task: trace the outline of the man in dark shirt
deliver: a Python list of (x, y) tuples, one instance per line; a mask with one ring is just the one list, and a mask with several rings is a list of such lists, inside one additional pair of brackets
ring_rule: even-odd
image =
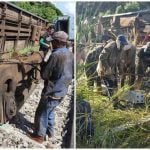
[(73, 53), (69, 51), (66, 47), (67, 40), (68, 36), (65, 32), (61, 31), (58, 31), (53, 34), (52, 39), (53, 37), (52, 43), (53, 49), (52, 54), (51, 54), (49, 59), (42, 68), (41, 75), (44, 80), (44, 88), (41, 95), (41, 99), (35, 114), (35, 128), (34, 133), (29, 133), (29, 137), (38, 142), (42, 143), (46, 134), (53, 137), (54, 133), (55, 114), (54, 113), (55, 107), (58, 106), (67, 93), (69, 84), (71, 83), (73, 70)]
[(138, 85), (138, 88), (140, 88), (142, 79), (145, 75), (146, 77), (146, 71), (148, 68), (149, 66), (150, 68), (150, 42), (148, 42), (146, 46), (142, 47), (138, 53), (138, 62), (137, 71), (138, 77), (137, 81)]

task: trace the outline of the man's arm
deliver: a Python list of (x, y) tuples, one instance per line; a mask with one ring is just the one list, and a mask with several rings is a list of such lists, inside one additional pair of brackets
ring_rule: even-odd
[(53, 69), (54, 69), (56, 65), (57, 59), (56, 55), (53, 53), (52, 53), (47, 63), (42, 67), (41, 72), (41, 76), (43, 80), (48, 80), (52, 75)]
[(40, 45), (45, 46), (48, 48), (50, 47), (50, 45), (45, 43), (44, 40), (44, 38), (41, 38), (40, 41)]
[(108, 58), (110, 51), (110, 49), (108, 48), (104, 48), (100, 54), (99, 57), (100, 62), (101, 61), (102, 66), (106, 69), (110, 67), (108, 63)]

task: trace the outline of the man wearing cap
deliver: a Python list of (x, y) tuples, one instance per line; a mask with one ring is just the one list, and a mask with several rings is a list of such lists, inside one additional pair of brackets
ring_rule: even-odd
[(60, 31), (53, 33), (52, 39), (52, 43), (53, 49), (49, 59), (46, 63), (42, 68), (41, 73), (41, 77), (43, 78), (44, 82), (44, 87), (41, 95), (41, 99), (35, 114), (35, 128), (34, 133), (29, 133), (29, 137), (36, 141), (41, 143), (44, 141), (44, 137), (48, 134), (50, 138), (54, 136), (54, 129), (55, 117), (54, 110), (55, 112), (55, 107), (59, 105), (62, 100), (67, 93), (68, 87), (71, 82), (72, 78), (73, 68), (73, 53), (69, 51), (66, 47), (68, 36), (65, 32), (61, 31)]
[[(129, 45), (124, 35), (119, 35), (116, 40), (117, 41), (110, 41), (103, 49), (99, 56), (99, 59), (97, 67), (97, 71), (100, 78), (105, 80), (109, 82), (109, 85), (110, 89), (117, 87), (117, 83), (118, 69), (120, 70), (118, 71), (122, 70), (122, 65), (120, 59), (120, 57), (123, 51), (125, 51), (131, 48), (130, 43)], [(112, 91), (110, 91), (111, 93), (112, 95)]]
[(137, 84), (138, 82), (138, 88), (140, 88), (142, 79), (145, 75), (146, 77), (146, 72), (147, 70), (150, 66), (150, 42), (148, 42), (147, 45), (143, 46), (140, 50), (137, 55), (138, 57), (137, 73), (138, 75)]
[(39, 42), (40, 46), (40, 49), (39, 50), (44, 52), (44, 57), (50, 48), (52, 51), (51, 41), (52, 39), (51, 38), (54, 32), (54, 26), (52, 24), (48, 24), (47, 27), (46, 32), (41, 35), (40, 40), (40, 44)]

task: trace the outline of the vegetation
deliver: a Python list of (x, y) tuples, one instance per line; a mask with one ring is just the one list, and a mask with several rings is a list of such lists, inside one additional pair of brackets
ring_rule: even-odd
[[(150, 96), (145, 92), (145, 97), (146, 102), (144, 107), (133, 108), (119, 109), (114, 109), (113, 106), (112, 100), (107, 97), (102, 95), (94, 89), (94, 91), (91, 87), (87, 87), (87, 82), (83, 72), (85, 66), (82, 64), (77, 64), (77, 69), (76, 74), (77, 80), (76, 87), (77, 99), (77, 103), (85, 98), (90, 104), (92, 109), (92, 118), (94, 126), (95, 134), (91, 138), (87, 137), (81, 138), (80, 134), (83, 128), (77, 128), (77, 148), (142, 148), (142, 147), (146, 148), (150, 148), (150, 136), (149, 134), (150, 130), (149, 125), (150, 127), (150, 122), (140, 123), (137, 122), (147, 116), (150, 116)], [(93, 26), (92, 20), (93, 16), (105, 15), (135, 11), (146, 9), (150, 8), (150, 3), (146, 2), (87, 2), (78, 2), (76, 7), (77, 9), (76, 23), (77, 29), (76, 27), (77, 34), (76, 32), (77, 41), (76, 46), (77, 44), (77, 53), (81, 53), (86, 46), (86, 42), (83, 39), (87, 37), (91, 39), (92, 24)], [(123, 88), (118, 90), (113, 96), (114, 100), (117, 95), (118, 97), (129, 88), (127, 85)], [(77, 116), (77, 121), (83, 116), (87, 117), (87, 114), (82, 114), (78, 113)], [(122, 126), (129, 124), (135, 124), (127, 129)], [(88, 25), (84, 25), (84, 27), (82, 23), (86, 20), (88, 21)], [(122, 130), (115, 131), (120, 126)], [(87, 119), (83, 124), (87, 125)], [(96, 62), (91, 62), (91, 64), (87, 64), (88, 66)]]
[[(112, 15), (113, 14), (130, 12), (143, 10), (150, 9), (150, 3), (148, 2), (117, 2), (117, 1), (115, 2), (78, 2), (76, 7), (77, 13), (76, 19), (77, 25), (76, 29), (77, 33), (76, 32), (77, 44), (77, 51), (81, 51), (81, 44), (85, 44), (85, 41), (89, 43), (90, 43), (90, 40), (87, 39), (94, 39), (94, 27), (95, 23), (93, 18), (96, 17), (96, 18), (95, 22), (97, 20), (98, 16)], [(87, 21), (88, 23), (86, 24), (85, 22)], [(108, 25), (104, 26), (107, 28), (106, 26), (110, 26)]]
[[(101, 16), (106, 15), (114, 14), (119, 13), (124, 13), (128, 12), (137, 11), (141, 10), (148, 9), (150, 8), (150, 6), (149, 2), (119, 2), (115, 1), (117, 2), (78, 2), (76, 7), (77, 9), (77, 19), (82, 16), (83, 18), (87, 17), (91, 17), (101, 15)], [(92, 11), (93, 10), (95, 11)]]
[(32, 13), (41, 17), (50, 21), (51, 23), (57, 16), (62, 15), (62, 12), (58, 9), (50, 2), (12, 2), (16, 5)]
[[(77, 147), (80, 148), (90, 148), (131, 148), (150, 147), (150, 138), (149, 133), (150, 129), (149, 127), (150, 123), (149, 122), (138, 124), (139, 120), (140, 120), (150, 115), (150, 102), (149, 104), (150, 96), (149, 97), (146, 93), (145, 95), (146, 99), (145, 98), (146, 102), (145, 107), (132, 108), (120, 109), (114, 109), (113, 106), (112, 102), (108, 97), (100, 95), (101, 94), (96, 91), (94, 89), (94, 91), (89, 88), (86, 84), (86, 80), (83, 75), (78, 78), (76, 86), (77, 88), (77, 103), (81, 100), (85, 99), (91, 104), (92, 112), (92, 118), (94, 125), (95, 135), (89, 139), (85, 135), (85, 139), (81, 139), (81, 138), (80, 132), (82, 131), (82, 126), (79, 130), (77, 127)], [(113, 97), (120, 96), (122, 92), (127, 90), (129, 86), (126, 86), (118, 91)], [(129, 124), (136, 124), (128, 128), (124, 129), (123, 128), (127, 126)], [(117, 131), (116, 129), (120, 127), (120, 128), (124, 130)], [(83, 122), (87, 127), (87, 121)], [(81, 116), (82, 115), (83, 117), (83, 114), (77, 114), (77, 116)], [(85, 117), (88, 114), (84, 114)], [(77, 117), (77, 122), (80, 117), (79, 118)]]

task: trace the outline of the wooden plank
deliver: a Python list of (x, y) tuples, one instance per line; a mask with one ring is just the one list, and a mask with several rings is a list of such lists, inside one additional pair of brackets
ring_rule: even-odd
[(18, 31), (17, 35), (14, 46), (14, 50), (18, 49), (17, 48), (19, 38), (21, 26), (22, 16), (22, 11), (20, 11), (18, 18)]
[[(15, 27), (6, 25), (5, 28), (5, 30), (18, 31), (18, 27)], [(23, 28), (21, 28), (20, 31), (29, 32), (31, 32), (31, 29)], [(2, 25), (0, 25), (0, 29), (2, 29)]]
[(31, 29), (21, 28), (20, 31), (29, 32), (31, 32)]
[[(25, 46), (28, 46), (30, 44), (30, 36), (28, 36), (28, 38), (26, 38)], [(29, 23), (29, 26), (28, 26), (31, 31), (31, 27), (33, 27), (31, 25), (32, 24), (32, 16), (30, 16), (30, 23)], [(32, 33), (30, 32), (30, 33)], [(31, 34), (30, 35), (31, 35)]]
[(19, 13), (13, 10), (7, 9), (6, 12), (6, 20), (7, 18), (12, 19), (17, 21), (19, 16)]
[(7, 10), (7, 4), (3, 4), (5, 5), (2, 7), (2, 21), (1, 26), (2, 24), (1, 33), (0, 31), (2, 38), (1, 36), (0, 44), (0, 48), (2, 51), (3, 52), (4, 51), (5, 41), (5, 32), (4, 27), (5, 29), (5, 25), (6, 19), (5, 21), (6, 18), (5, 13)]
[[(17, 36), (18, 34), (19, 33), (7, 32), (4, 34), (7, 36)], [(27, 37), (30, 36), (30, 33), (20, 33), (19, 36), (23, 36)], [(0, 35), (1, 37), (2, 33), (0, 33)]]

